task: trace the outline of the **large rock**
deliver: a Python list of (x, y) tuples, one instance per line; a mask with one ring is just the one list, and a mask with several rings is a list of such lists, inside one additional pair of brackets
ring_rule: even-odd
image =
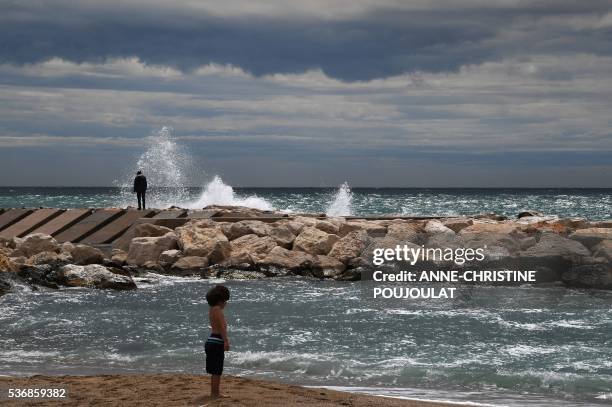
[(125, 264), (127, 260), (127, 253), (124, 251), (120, 249), (112, 249), (111, 253), (111, 257), (110, 261), (113, 263), (121, 266)]
[(474, 219), (485, 220), (499, 221), (503, 221), (507, 219), (507, 217), (502, 215), (498, 215), (494, 213), (481, 213), (483, 214), (478, 214), (473, 217)]
[(350, 232), (335, 243), (328, 255), (336, 259), (345, 264), (346, 264), (351, 260), (360, 256), (371, 242), (371, 238), (365, 230), (358, 230)]
[(562, 218), (557, 221), (557, 222), (565, 225), (572, 229), (582, 229), (591, 227), (591, 225), (589, 221), (585, 218)]
[(86, 245), (78, 244), (74, 246), (71, 252), (72, 257), (75, 264), (79, 265), (98, 264), (102, 264), (104, 260), (104, 253), (100, 250), (96, 248)]
[(65, 242), (60, 245), (60, 252), (71, 255), (73, 250), (74, 250), (75, 246), (73, 243), (69, 242)]
[(21, 256), (30, 257), (42, 252), (54, 252), (58, 253), (60, 251), (60, 247), (57, 241), (49, 235), (38, 233), (31, 234), (22, 239), (17, 243), (16, 250), (13, 252), (12, 257), (16, 257)]
[(612, 263), (612, 240), (604, 240), (592, 248), (593, 252), (593, 257), (602, 259), (611, 263)]
[(499, 253), (503, 253), (505, 248), (511, 254), (515, 254), (521, 250), (521, 243), (523, 239), (527, 238), (527, 235), (518, 229), (517, 225), (513, 223), (481, 223), (479, 222), (462, 229), (459, 233), (465, 247), (476, 248), (482, 248), (487, 247), (486, 251)]
[(202, 270), (208, 267), (209, 262), (206, 257), (192, 256), (186, 256), (182, 257), (173, 264), (172, 263), (171, 269), (173, 273), (188, 274), (204, 271)]
[(398, 221), (390, 224), (387, 228), (387, 232), (386, 237), (405, 242), (419, 243), (422, 238), (423, 231), (421, 225), (413, 222), (409, 222)]
[(107, 268), (101, 265), (67, 265), (60, 268), (58, 272), (58, 279), (65, 285), (75, 287), (90, 287), (104, 289), (126, 290), (135, 289), (136, 285), (132, 279), (128, 276), (114, 273)]
[(226, 269), (241, 269), (241, 270), (253, 268), (257, 260), (257, 258), (246, 252), (242, 252), (235, 254), (232, 254), (221, 263), (218, 264)]
[(540, 212), (532, 210), (526, 210), (518, 213), (517, 218), (532, 217), (543, 217), (544, 215)]
[(197, 222), (176, 229), (179, 247), (183, 252), (183, 256), (189, 256), (206, 257), (209, 261), (212, 264), (221, 262), (230, 255), (231, 247), (228, 239), (219, 227), (200, 227)]
[(72, 261), (72, 257), (70, 255), (62, 253), (58, 253), (50, 251), (44, 251), (46, 252), (41, 252), (34, 255), (29, 258), (26, 263), (31, 265), (52, 264), (56, 265), (59, 264), (64, 264), (68, 263)]
[(537, 244), (519, 253), (519, 259), (524, 270), (536, 270), (536, 279), (540, 282), (559, 280), (560, 274), (575, 266), (581, 265), (588, 261), (590, 254), (589, 250), (579, 242), (558, 235), (554, 233), (543, 233)]
[(454, 235), (455, 233), (453, 230), (446, 226), (441, 222), (437, 220), (429, 220), (424, 227), (424, 232), (430, 235), (441, 234), (447, 234)]
[[(294, 223), (302, 225), (302, 228), (307, 226), (311, 227), (315, 227), (318, 221), (316, 218), (307, 216), (295, 216), (293, 220)], [(299, 230), (298, 232), (293, 232), (299, 234)]]
[(24, 239), (22, 238), (17, 237), (13, 237), (7, 241), (4, 238), (3, 240), (3, 244), (7, 247), (11, 249), (15, 249), (22, 243)]
[(513, 222), (496, 223), (488, 222), (477, 222), (465, 228), (461, 229), (460, 234), (464, 236), (472, 234), (492, 233), (501, 234), (513, 234), (518, 233), (518, 225)]
[(238, 229), (237, 227), (233, 232), (232, 229), (233, 225), (239, 222), (219, 222), (218, 226), (226, 237), (230, 240), (232, 240), (232, 237), (236, 238), (244, 235), (249, 234), (246, 226), (242, 226)]
[(438, 234), (433, 234), (428, 237), (425, 243), (425, 247), (440, 248), (450, 248), (454, 249), (463, 247), (466, 245), (464, 240), (461, 235), (454, 233), (436, 233)]
[(591, 227), (602, 228), (612, 228), (612, 220), (606, 220), (602, 221), (598, 221), (592, 222), (590, 224)]
[(285, 249), (279, 246), (277, 246), (272, 249), (268, 255), (259, 261), (258, 264), (264, 266), (272, 266), (296, 272), (304, 271), (306, 269), (311, 269), (316, 260), (314, 256), (307, 253)]
[(10, 248), (5, 246), (0, 245), (0, 254), (2, 254), (10, 257), (13, 251), (14, 250)]
[(569, 286), (587, 288), (608, 289), (612, 289), (612, 263), (608, 262), (604, 263), (595, 263), (576, 266), (562, 274), (562, 281)]
[(387, 227), (382, 224), (375, 221), (361, 220), (350, 220), (340, 226), (339, 235), (344, 236), (349, 233), (356, 230), (365, 230), (368, 235), (372, 237), (384, 237), (387, 232)]
[[(550, 226), (559, 220), (557, 216), (532, 216), (530, 217), (523, 217), (513, 222), (519, 226), (524, 230), (528, 228), (525, 226), (530, 226), (537, 229), (538, 228), (545, 227), (548, 229), (552, 229)], [(562, 227), (565, 229), (565, 226)]]
[(0, 235), (0, 248), (9, 247), (10, 243), (11, 245), (12, 238), (8, 238), (2, 237)]
[(553, 224), (565, 226), (569, 230), (583, 229), (588, 228), (592, 225), (584, 218), (561, 218), (557, 219), (547, 222)]
[(582, 257), (590, 256), (589, 250), (579, 242), (563, 237), (553, 233), (543, 233), (536, 244), (520, 254), (525, 257), (562, 257), (568, 259), (578, 259)]
[(24, 264), (19, 267), (17, 275), (26, 282), (31, 285), (40, 285), (55, 289), (59, 289), (57, 269), (56, 265), (48, 264), (33, 265), (31, 264)]
[(526, 250), (538, 243), (537, 242), (537, 240), (535, 236), (529, 236), (518, 240), (520, 250)]
[(248, 234), (250, 235), (245, 235), (230, 242), (231, 248), (231, 257), (237, 257), (241, 258), (245, 255), (250, 255), (253, 260), (258, 260), (264, 258), (277, 244), (273, 238), (269, 236), (260, 237), (254, 234)]
[(5, 272), (14, 272), (18, 271), (18, 269), (11, 259), (10, 259), (5, 255), (1, 253), (0, 254), (0, 271)]
[(555, 216), (550, 216), (546, 217), (526, 217), (519, 219), (516, 223), (520, 225), (520, 229), (527, 233), (534, 233), (551, 232), (566, 235), (577, 229), (585, 228), (589, 226), (588, 222), (584, 219), (580, 218), (559, 218)]
[(293, 245), (293, 251), (300, 251), (315, 255), (325, 255), (329, 253), (334, 245), (340, 238), (336, 235), (327, 233), (313, 227), (305, 227), (296, 238)]
[[(295, 220), (284, 220), (278, 221), (274, 224), (279, 225), (286, 226), (292, 234), (297, 236), (305, 226), (305, 224), (294, 219)], [(307, 218), (305, 219), (309, 219), (311, 218)]]
[(313, 274), (318, 277), (335, 278), (343, 273), (346, 269), (346, 265), (337, 259), (333, 257), (321, 255), (315, 257), (312, 267)]
[(586, 247), (591, 248), (595, 246), (604, 240), (612, 240), (612, 228), (586, 228), (584, 229), (579, 229), (577, 230), (569, 236), (572, 239), (577, 241), (581, 243)]
[(252, 217), (261, 217), (269, 215), (286, 216), (286, 215), (269, 210), (264, 210), (242, 206), (216, 205), (209, 205), (202, 209), (208, 211), (210, 211), (213, 216), (222, 218), (223, 217), (239, 218)]
[(171, 249), (173, 250), (167, 250), (161, 253), (158, 259), (160, 263), (172, 264), (176, 262), (180, 257), (182, 253), (181, 251), (176, 249)]
[(143, 266), (149, 262), (157, 262), (161, 253), (167, 250), (175, 249), (178, 247), (176, 235), (172, 232), (169, 232), (164, 235), (156, 237), (139, 237), (132, 239), (126, 259), (126, 263), (132, 265)]
[(259, 236), (265, 236), (269, 234), (271, 228), (269, 224), (261, 221), (253, 220), (245, 220), (242, 221), (226, 224), (223, 227), (223, 231), (229, 240), (233, 240), (245, 235), (252, 234)]
[(265, 278), (266, 274), (258, 271), (252, 270), (243, 270), (227, 269), (222, 272), (219, 277), (222, 277), (223, 279), (240, 280), (255, 280)]
[(172, 229), (150, 223), (140, 223), (132, 226), (118, 239), (112, 244), (113, 248), (120, 249), (127, 252), (133, 238), (140, 237), (157, 237), (162, 236), (169, 232), (172, 232)]
[(518, 253), (524, 245), (523, 244), (524, 237), (517, 235), (497, 233), (480, 233), (476, 234), (472, 234), (460, 235), (464, 247), (476, 249), (479, 248), (485, 248), (485, 251), (498, 250), (494, 248), (501, 248), (506, 249), (509, 253), (514, 254)]
[(327, 220), (318, 220), (315, 225), (315, 229), (316, 228), (325, 232), (329, 234), (338, 234), (340, 229), (340, 223)]
[[(294, 233), (294, 229), (288, 224), (273, 224), (269, 232), (269, 236), (275, 240), (277, 244), (285, 248), (290, 249), (296, 237)], [(301, 227), (299, 229), (301, 232)]]
[(462, 217), (458, 217), (460, 218), (453, 218), (445, 219), (445, 220), (441, 222), (447, 227), (454, 231), (456, 233), (460, 232), (463, 229), (473, 224), (473, 220), (468, 218)]

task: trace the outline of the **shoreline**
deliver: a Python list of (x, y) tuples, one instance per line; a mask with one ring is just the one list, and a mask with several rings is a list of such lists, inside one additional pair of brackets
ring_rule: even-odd
[[(18, 376), (0, 376), (0, 385), (3, 389), (14, 388), (66, 388), (67, 398), (60, 403), (65, 406), (94, 405), (123, 405), (127, 402), (131, 405), (156, 406), (198, 406), (205, 405), (218, 407), (235, 406), (326, 406), (383, 407), (450, 407), (464, 405), (480, 405), (476, 403), (428, 401), (334, 390), (323, 387), (309, 387), (287, 384), (269, 380), (254, 379), (234, 376), (222, 376), (222, 392), (230, 397), (210, 401), (207, 397), (210, 380), (209, 375), (174, 374), (113, 374), (111, 375), (59, 376), (36, 375), (24, 377)], [(28, 405), (45, 406), (58, 405), (58, 399), (27, 399)], [(4, 405), (11, 406), (23, 405), (24, 399), (8, 401), (4, 392), (2, 398)]]

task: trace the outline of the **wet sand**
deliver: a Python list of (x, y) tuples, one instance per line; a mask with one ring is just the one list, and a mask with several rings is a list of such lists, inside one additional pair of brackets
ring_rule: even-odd
[[(206, 406), (214, 407), (295, 406), (402, 407), (438, 407), (451, 406), (450, 404), (404, 400), (320, 389), (307, 388), (268, 381), (248, 379), (228, 376), (223, 378), (222, 391), (227, 397), (211, 401), (208, 397), (210, 381), (210, 376), (175, 374), (131, 374), (126, 375), (74, 376), (0, 377), (0, 388), (3, 392), (0, 404), (8, 406), (82, 406), (93, 405), (116, 406)], [(29, 399), (6, 401), (7, 388), (65, 388), (68, 398), (39, 400)]]

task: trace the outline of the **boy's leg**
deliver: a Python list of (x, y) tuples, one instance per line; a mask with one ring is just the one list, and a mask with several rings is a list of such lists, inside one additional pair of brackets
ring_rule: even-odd
[(142, 209), (141, 208), (141, 193), (139, 192), (136, 193), (137, 197), (138, 205), (138, 210)]
[(220, 396), (220, 380), (221, 376), (219, 375), (212, 375), (211, 380), (211, 397), (215, 398)]

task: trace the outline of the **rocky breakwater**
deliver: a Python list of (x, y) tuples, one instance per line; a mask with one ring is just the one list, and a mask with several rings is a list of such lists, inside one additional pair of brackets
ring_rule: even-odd
[(84, 245), (76, 245), (69, 243), (60, 244), (51, 236), (37, 233), (29, 235), (22, 239), (18, 238), (0, 241), (0, 296), (19, 285), (30, 285), (34, 290), (41, 286), (56, 289), (61, 286), (70, 287), (83, 287), (124, 290), (135, 289), (136, 285), (129, 273), (119, 264), (114, 263), (105, 256), (103, 252), (96, 248)]
[(232, 221), (224, 221), (224, 216), (216, 216), (212, 219), (194, 219), (179, 227), (172, 229), (150, 223), (139, 223), (114, 244), (112, 252), (106, 254), (95, 248), (82, 245), (58, 244), (51, 236), (33, 235), (0, 243), (0, 269), (4, 270), (3, 286), (10, 285), (8, 274), (32, 284), (52, 287), (67, 286), (124, 289), (136, 288), (132, 277), (148, 271), (176, 275), (200, 275), (204, 278), (217, 277), (246, 279), (293, 275), (340, 280), (360, 280), (363, 271), (372, 271), (374, 250), (399, 246), (450, 249), (485, 248), (485, 259), (477, 263), (468, 261), (460, 265), (440, 259), (415, 265), (407, 263), (388, 263), (383, 266), (402, 270), (413, 269), (535, 270), (538, 282), (561, 281), (569, 286), (612, 289), (612, 221), (592, 222), (579, 218), (561, 219), (528, 212), (515, 219), (507, 219), (494, 215), (432, 219), (353, 219), (309, 215), (288, 217), (280, 215), (271, 219), (264, 219), (271, 214), (245, 208), (207, 207), (212, 211), (227, 212)]

